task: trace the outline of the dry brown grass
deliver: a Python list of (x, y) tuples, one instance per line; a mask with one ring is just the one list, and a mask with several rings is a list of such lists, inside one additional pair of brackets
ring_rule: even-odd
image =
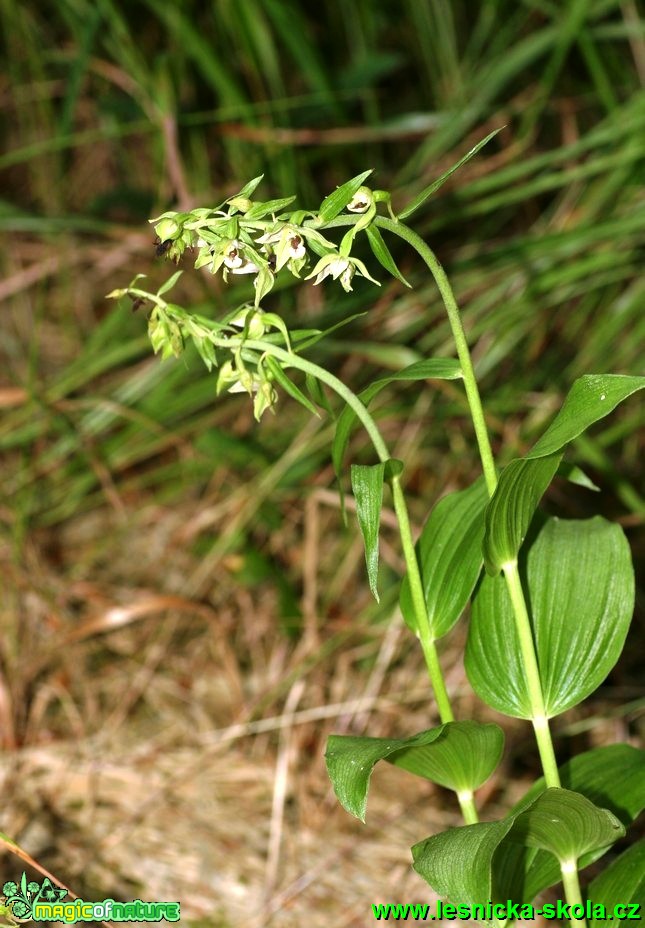
[[(404, 736), (437, 723), (417, 645), (396, 613), (376, 621), (363, 570), (362, 546), (356, 531), (343, 532), (330, 470), (298, 491), (277, 494), (281, 523), (258, 541), (300, 592), (304, 633), (295, 641), (282, 630), (275, 586), (269, 582), (250, 587), (239, 581), (240, 557), (228, 544), (241, 529), (253, 533), (262, 500), (272, 499), (278, 479), (326, 427), (303, 420), (303, 428), (251, 488), (240, 474), (219, 469), (205, 488), (190, 487), (181, 502), (165, 502), (129, 475), (127, 486), (103, 468), (101, 454), (88, 454), (87, 467), (95, 467), (102, 493), (89, 508), (49, 527), (21, 527), (10, 495), (3, 500), (0, 569), (3, 578), (0, 731), (5, 752), (0, 763), (3, 802), (0, 828), (83, 898), (179, 898), (184, 922), (213, 926), (371, 925), (371, 902), (433, 900), (433, 894), (411, 869), (409, 845), (460, 821), (451, 794), (393, 768), (376, 769), (365, 827), (349, 818), (333, 799), (322, 756), (330, 732)], [(64, 269), (21, 239), (8, 261), (15, 271), (4, 285), (27, 308), (40, 277), (81, 268), (84, 273), (72, 293), (70, 310), (82, 321), (88, 305), (101, 300), (108, 276), (128, 277), (122, 265), (147, 243), (137, 237), (118, 247), (70, 247)], [(479, 795), (483, 818), (499, 816), (521, 794), (536, 773), (536, 753), (526, 726), (505, 720), (510, 745), (504, 764)], [(458, 717), (492, 718), (470, 693), (460, 659), (464, 641), (463, 625), (444, 647), (443, 661)], [(54, 287), (47, 353), (38, 359), (43, 379), (71, 358), (59, 319), (65, 292)], [(395, 455), (416, 461), (420, 425), (431, 401), (421, 395), (409, 424), (386, 424)], [(437, 463), (420, 496), (459, 486), (472, 476), (455, 468), (454, 461), (468, 461), (456, 430), (452, 457)], [(593, 741), (629, 739), (625, 721), (602, 721), (603, 708), (591, 704), (566, 718), (567, 722), (598, 712)], [(393, 569), (402, 567), (389, 512), (384, 512), (383, 560)], [(23, 863), (8, 851), (0, 854), (0, 876), (15, 880)], [(0, 394), (5, 409), (19, 409), (28, 397), (8, 385)], [(242, 433), (250, 425), (237, 404), (228, 411), (230, 428)], [(191, 437), (168, 436), (173, 453), (191, 457)], [(47, 465), (33, 462), (36, 483), (48, 478)], [(15, 477), (20, 460), (9, 456), (4, 476)], [(215, 542), (206, 556), (197, 552), (202, 535)], [(419, 518), (428, 502), (418, 499), (412, 504)]]
[[(179, 898), (183, 921), (202, 919), (203, 925), (370, 925), (372, 901), (431, 901), (432, 893), (410, 868), (409, 845), (460, 821), (450, 794), (393, 768), (376, 769), (365, 827), (350, 819), (334, 800), (323, 766), (325, 736), (333, 731), (391, 735), (416, 731), (436, 724), (419, 655), (398, 617), (377, 625), (352, 619), (353, 605), (369, 601), (360, 576), (360, 548), (337, 536), (337, 514), (327, 506), (292, 512), (280, 541), (292, 552), (305, 582), (310, 634), (294, 645), (277, 629), (275, 596), (270, 586), (250, 592), (235, 582), (235, 557), (221, 560), (204, 597), (190, 599), (182, 590), (198, 564), (181, 541), (198, 511), (195, 501), (174, 509), (133, 506), (117, 521), (106, 510), (75, 519), (58, 532), (59, 563), (54, 567), (45, 548), (29, 543), (23, 565), (12, 564), (6, 546), (1, 555), (12, 603), (2, 622), (20, 638), (14, 677), (3, 682), (4, 735), (13, 730), (2, 764), (3, 830), (84, 898)], [(482, 815), (493, 818), (518, 797), (529, 781), (516, 759), (535, 756), (525, 725), (506, 723), (512, 746), (505, 765), (481, 792)], [(353, 561), (339, 593), (347, 611), (338, 616), (318, 615), (315, 591), (306, 585), (337, 582), (333, 573), (320, 574), (310, 559), (321, 549), (323, 565)], [(459, 658), (463, 631), (443, 653), (448, 682), (460, 716), (489, 717), (470, 695)], [(0, 866), (6, 879), (22, 870), (19, 860), (5, 853)], [(214, 529), (225, 530), (226, 515)]]

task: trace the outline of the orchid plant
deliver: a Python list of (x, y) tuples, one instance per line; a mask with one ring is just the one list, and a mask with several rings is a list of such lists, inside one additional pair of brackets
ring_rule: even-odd
[[(403, 618), (421, 646), (441, 725), (418, 733), (403, 732), (398, 739), (331, 735), (326, 752), (327, 769), (338, 799), (349, 813), (364, 821), (371, 773), (382, 760), (454, 791), (465, 824), (419, 841), (412, 849), (413, 866), (438, 894), (459, 906), (511, 900), (522, 906), (561, 880), (571, 921), (581, 925), (643, 898), (645, 840), (635, 843), (582, 889), (579, 873), (621, 837), (645, 804), (645, 752), (623, 743), (594, 749), (558, 765), (550, 728), (551, 720), (582, 701), (599, 686), (620, 657), (634, 609), (634, 577), (629, 546), (621, 527), (598, 517), (573, 522), (540, 513), (539, 502), (556, 474), (589, 485), (585, 474), (562, 459), (572, 440), (645, 385), (645, 376), (586, 375), (575, 382), (556, 417), (528, 453), (499, 470), (493, 458), (480, 393), (460, 315), (448, 278), (430, 247), (405, 222), (445, 180), (494, 136), (493, 132), (395, 215), (388, 192), (367, 187), (368, 170), (338, 187), (313, 211), (292, 209), (293, 197), (262, 201), (255, 198), (259, 177), (216, 207), (164, 213), (152, 221), (159, 254), (176, 263), (190, 250), (195, 266), (227, 278), (252, 276), (255, 296), (217, 320), (196, 315), (166, 298), (180, 271), (154, 292), (144, 289), (141, 275), (109, 296), (147, 304), (150, 340), (161, 358), (178, 357), (191, 340), (209, 370), (217, 369), (217, 391), (248, 393), (257, 420), (277, 406), (280, 389), (314, 414), (335, 416), (332, 456), (339, 483), (352, 429), (362, 425), (373, 446), (376, 463), (351, 466), (351, 480), (371, 591), (378, 600), (379, 523), (385, 483), (390, 486), (406, 568), (399, 597)], [(382, 268), (407, 287), (382, 234), (398, 236), (414, 248), (439, 287), (453, 335), (456, 357), (429, 358), (376, 380), (358, 395), (332, 373), (303, 356), (326, 332), (310, 329), (288, 330), (283, 318), (262, 306), (280, 274), (319, 284), (336, 281), (348, 292), (358, 276), (378, 286), (365, 264), (351, 253), (358, 237), (363, 234)], [(390, 382), (447, 379), (463, 382), (482, 466), (482, 477), (465, 489), (445, 495), (432, 509), (415, 545), (402, 483), (404, 463), (392, 458), (368, 405)], [(436, 646), (472, 603), (465, 664), (475, 694), (497, 712), (531, 722), (544, 775), (502, 820), (480, 822), (475, 793), (499, 765), (505, 738), (499, 725), (455, 718)], [(342, 399), (343, 410), (336, 416), (329, 391)], [(329, 237), (342, 230), (339, 243)]]

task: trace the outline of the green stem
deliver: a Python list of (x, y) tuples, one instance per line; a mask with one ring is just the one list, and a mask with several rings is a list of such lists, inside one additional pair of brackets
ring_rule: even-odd
[(479, 818), (473, 794), (471, 791), (461, 793), (457, 793), (458, 800), (466, 825), (476, 824), (479, 822)]
[[(399, 476), (393, 476), (392, 481), (393, 502), (399, 525), (404, 556), (406, 563), (411, 596), (417, 621), (418, 635), (430, 677), (433, 683), (434, 692), (442, 723), (453, 721), (454, 717), (447, 692), (437, 653), (435, 641), (431, 633), (423, 587), (410, 528), (408, 512)], [(418, 621), (423, 615), (425, 620)]]
[[(420, 572), (411, 531), (408, 512), (399, 477), (394, 475), (391, 482), (395, 512), (397, 516), (403, 552), (409, 579), (416, 620), (425, 660), (442, 723), (455, 720), (452, 711), (430, 626)], [(309, 374), (330, 387), (346, 402), (361, 422), (371, 439), (380, 461), (387, 462), (391, 456), (374, 420), (360, 399), (341, 381), (323, 368), (299, 356), (268, 342), (245, 339), (244, 348), (270, 354), (290, 366)], [(211, 335), (214, 346), (231, 349), (231, 340)]]
[(532, 712), (532, 721), (547, 787), (560, 787), (560, 780), (544, 702), (539, 670), (531, 626), (518, 569), (517, 562), (513, 561), (504, 565), (504, 575), (514, 611), (516, 629), (518, 634), (523, 665)]
[(456, 300), (446, 274), (433, 252), (420, 236), (404, 224), (384, 217), (378, 217), (375, 221), (377, 225), (397, 235), (415, 248), (430, 270), (442, 297), (452, 332), (463, 376), (465, 389), (478, 445), (485, 479), (490, 497), (494, 493), (497, 483), (496, 470), (477, 382), (468, 345)]
[[(584, 912), (584, 905), (581, 892), (578, 873), (577, 860), (561, 862), (561, 874), (566, 902), (571, 906), (577, 905), (581, 906)], [(570, 924), (582, 928), (586, 928), (587, 923), (585, 917), (579, 918), (571, 917)]]
[[(497, 474), (487, 429), (477, 381), (459, 311), (449, 280), (437, 258), (420, 236), (404, 224), (379, 216), (376, 224), (396, 234), (415, 248), (432, 273), (443, 300), (453, 335), (463, 375), (465, 388), (478, 445), (489, 496), (493, 495), (497, 486)], [(532, 721), (547, 786), (560, 786), (558, 770), (546, 713), (534, 641), (523, 590), (515, 562), (505, 567), (504, 574), (512, 603), (533, 713)]]
[[(394, 504), (410, 586), (419, 636), (429, 677), (434, 693), (442, 723), (455, 721), (437, 653), (435, 641), (432, 636), (419, 567), (412, 536), (406, 502), (398, 476), (393, 476), (391, 481)], [(244, 347), (269, 353), (291, 366), (311, 375), (328, 385), (351, 407), (369, 434), (381, 462), (387, 462), (390, 458), (388, 450), (373, 419), (359, 398), (341, 381), (324, 369), (309, 361), (269, 343), (246, 339)], [(464, 821), (468, 824), (479, 822), (473, 796), (456, 793)], [(222, 341), (213, 337), (213, 343), (217, 345)]]

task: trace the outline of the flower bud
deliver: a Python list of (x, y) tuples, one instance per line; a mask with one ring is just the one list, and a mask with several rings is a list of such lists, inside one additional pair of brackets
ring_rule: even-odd
[(366, 212), (372, 205), (374, 201), (373, 194), (369, 187), (361, 186), (352, 199), (347, 205), (347, 210), (351, 212), (362, 213)]
[(173, 219), (169, 218), (165, 218), (154, 226), (154, 230), (160, 241), (172, 240), (180, 231), (180, 225)]

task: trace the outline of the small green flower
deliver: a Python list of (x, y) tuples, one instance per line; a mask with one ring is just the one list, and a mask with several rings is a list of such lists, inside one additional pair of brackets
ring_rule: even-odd
[(225, 269), (233, 274), (257, 274), (260, 269), (257, 264), (246, 256), (244, 245), (237, 240), (231, 240), (227, 245), (223, 253), (223, 262)]
[(8, 881), (3, 885), (2, 892), (5, 897), (11, 897), (17, 894), (18, 890), (18, 885), (13, 881)]
[(258, 244), (263, 245), (268, 254), (275, 253), (275, 272), (278, 273), (285, 265), (297, 276), (304, 265), (307, 257), (307, 250), (305, 244), (305, 237), (299, 228), (289, 223), (285, 223), (280, 225), (275, 229), (266, 233), (256, 240)]
[(331, 252), (321, 258), (306, 279), (310, 279), (315, 276), (314, 285), (320, 284), (326, 277), (330, 276), (335, 280), (339, 280), (346, 293), (352, 290), (351, 282), (353, 277), (357, 272), (379, 286), (381, 284), (371, 276), (363, 262), (356, 258), (349, 256), (345, 257)]
[(345, 209), (351, 212), (362, 213), (367, 212), (374, 203), (374, 197), (370, 188), (363, 186), (361, 186)]
[(278, 395), (276, 391), (268, 380), (264, 379), (259, 383), (255, 393), (254, 404), (254, 418), (259, 422), (264, 412), (268, 409), (272, 410), (278, 400)]
[(264, 311), (261, 309), (256, 309), (252, 307), (247, 307), (240, 310), (227, 324), (243, 329), (247, 327), (247, 337), (254, 339), (260, 339), (265, 333), (268, 327), (263, 321)]
[(216, 390), (218, 396), (225, 388), (229, 394), (247, 392), (254, 400), (254, 416), (258, 422), (263, 413), (274, 406), (279, 398), (276, 391), (270, 382), (267, 374), (261, 366), (254, 373), (241, 366), (242, 362), (238, 360), (237, 366), (231, 359), (220, 366)]
[(193, 230), (185, 226), (185, 222), (191, 217), (191, 213), (182, 213), (168, 212), (150, 221), (153, 225), (157, 239), (156, 244), (157, 256), (163, 256), (178, 263), (186, 248), (195, 246), (197, 235)]

